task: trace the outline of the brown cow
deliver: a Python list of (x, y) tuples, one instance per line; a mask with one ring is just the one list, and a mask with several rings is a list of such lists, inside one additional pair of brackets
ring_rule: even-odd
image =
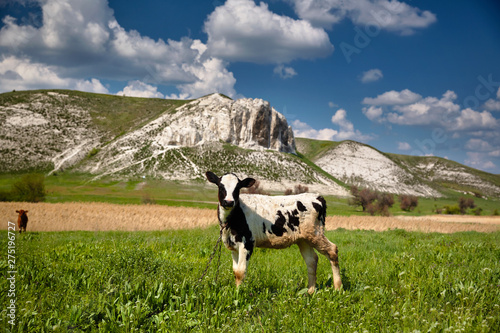
[(25, 233), (28, 221), (28, 216), (26, 215), (28, 212), (29, 211), (21, 210), (17, 211), (15, 212), (19, 214), (18, 219), (18, 223), (19, 233), (20, 233), (24, 230)]

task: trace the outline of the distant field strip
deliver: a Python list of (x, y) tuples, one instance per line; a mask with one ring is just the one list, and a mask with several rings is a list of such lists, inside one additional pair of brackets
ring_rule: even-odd
[(215, 209), (203, 209), (157, 205), (125, 205), (102, 203), (25, 203), (1, 202), (0, 207), (0, 215), (4, 221), (1, 225), (1, 229), (7, 229), (7, 224), (5, 220), (17, 222), (17, 216), (15, 211), (21, 209), (28, 210), (29, 221), (27, 231), (109, 231), (115, 230), (124, 231), (146, 231), (172, 229), (206, 228), (217, 223), (217, 214)]
[(467, 231), (488, 232), (500, 231), (500, 217), (487, 216), (437, 215), (417, 216), (395, 216), (391, 217), (369, 216), (330, 216), (326, 218), (326, 226), (328, 230), (343, 228), (349, 230), (366, 230), (383, 231), (391, 229), (403, 229), (407, 231), (450, 233)]
[[(123, 205), (103, 203), (32, 203), (0, 202), (0, 216), (3, 222), (0, 229), (7, 229), (7, 221), (17, 222), (17, 216), (15, 211), (21, 209), (29, 211), (28, 231), (110, 231), (114, 230), (123, 231), (144, 231), (174, 229), (206, 228), (217, 224), (216, 209), (205, 209), (156, 205)], [(409, 231), (436, 232), (447, 233), (467, 231), (492, 232), (500, 230), (500, 217), (494, 216), (453, 216), (433, 215), (420, 217), (400, 216), (390, 217), (368, 216), (328, 216), (326, 220), (326, 226), (328, 230), (343, 228), (349, 230), (369, 230), (382, 231), (392, 229), (403, 229)]]

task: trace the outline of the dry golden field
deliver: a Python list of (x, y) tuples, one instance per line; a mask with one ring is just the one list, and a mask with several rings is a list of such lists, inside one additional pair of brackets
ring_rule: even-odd
[[(205, 228), (217, 224), (217, 218), (216, 209), (204, 209), (155, 205), (123, 205), (103, 203), (32, 203), (0, 202), (0, 216), (3, 222), (0, 229), (7, 229), (7, 221), (17, 222), (17, 215), (15, 211), (21, 209), (29, 211), (28, 215), (29, 219), (27, 231), (72, 231), (76, 230), (91, 231), (143, 231), (173, 229)], [(486, 216), (457, 216), (434, 215), (418, 217), (402, 216), (390, 217), (368, 216), (327, 216), (326, 225), (327, 230), (342, 228), (350, 230), (362, 229), (380, 231), (391, 229), (404, 229), (410, 231), (435, 232), (446, 233), (465, 231), (492, 232), (500, 230), (500, 217)]]

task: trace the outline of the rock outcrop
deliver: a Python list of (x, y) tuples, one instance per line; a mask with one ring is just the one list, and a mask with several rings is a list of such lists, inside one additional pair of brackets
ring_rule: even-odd
[(295, 153), (295, 143), (292, 129), (288, 125), (285, 117), (270, 106), (269, 102), (259, 99), (244, 99), (232, 100), (218, 94), (213, 94), (196, 100), (182, 106), (176, 110), (175, 114), (162, 116), (140, 132), (146, 134), (159, 146), (165, 147), (174, 146), (191, 146), (202, 145), (208, 142), (225, 142), (245, 148), (260, 150), (269, 149), (289, 153)]
[(432, 188), (422, 183), (422, 181), (386, 156), (373, 148), (357, 142), (351, 141), (344, 141), (337, 146), (326, 153), (315, 161), (318, 166), (336, 178), (350, 185), (355, 185), (380, 191), (398, 194), (408, 194), (422, 196), (442, 196), (439, 192)]

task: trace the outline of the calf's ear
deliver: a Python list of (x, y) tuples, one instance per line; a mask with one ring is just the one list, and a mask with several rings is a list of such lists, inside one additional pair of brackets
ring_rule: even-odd
[(16, 213), (19, 213), (18, 209), (17, 211), (16, 209)]
[(28, 213), (28, 211), (25, 211), (25, 213)]
[(248, 187), (246, 188), (253, 186), (255, 182), (255, 179), (251, 178), (246, 178), (240, 182), (240, 187)]
[(214, 173), (210, 171), (207, 171), (206, 174), (206, 176), (209, 182), (213, 183), (217, 185), (219, 185), (220, 181), (219, 177)]

